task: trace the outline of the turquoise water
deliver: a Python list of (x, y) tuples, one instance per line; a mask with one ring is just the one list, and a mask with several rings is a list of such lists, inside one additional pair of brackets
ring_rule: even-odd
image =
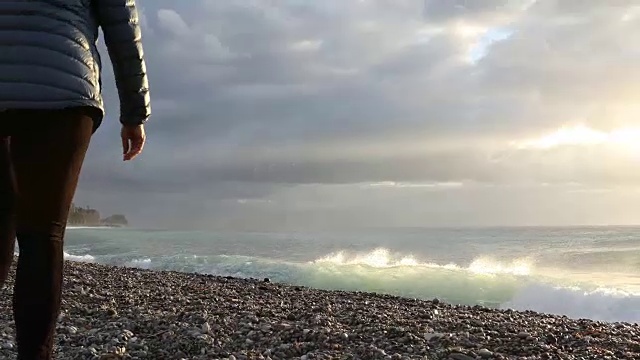
[(481, 229), (410, 229), (387, 231), (328, 233), (249, 233), (184, 232), (126, 229), (71, 228), (67, 231), (66, 250), (67, 259), (161, 270), (171, 270), (243, 277), (269, 278), (273, 281), (330, 289), (372, 291), (425, 299), (436, 297), (449, 302), (463, 304), (477, 304), (522, 310), (526, 309), (561, 314), (576, 318), (590, 318), (595, 320), (640, 322), (640, 228), (622, 227), (593, 227), (589, 228), (503, 228)]

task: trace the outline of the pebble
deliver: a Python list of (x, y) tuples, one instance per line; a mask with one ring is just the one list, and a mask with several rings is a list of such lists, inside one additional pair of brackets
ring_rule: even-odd
[(460, 353), (453, 353), (449, 355), (449, 359), (454, 360), (475, 360), (474, 358), (468, 355)]
[(493, 357), (493, 352), (485, 348), (481, 348), (483, 349), (478, 350), (477, 355), (478, 355), (483, 358), (489, 358)]
[[(270, 281), (124, 268), (116, 268), (95, 264), (67, 262), (66, 266), (63, 308), (58, 321), (55, 358), (63, 360), (132, 359), (189, 359), (194, 360), (217, 359), (239, 360), (254, 359), (397, 359), (401, 360), (540, 359), (640, 359), (640, 324), (595, 322), (539, 313), (464, 306), (454, 306), (439, 300), (421, 300), (358, 292), (326, 291), (274, 283)], [(16, 352), (11, 307), (13, 269), (4, 290), (9, 296), (0, 296), (0, 359), (16, 360)]]
[(202, 332), (203, 334), (207, 334), (210, 333), (211, 329), (211, 325), (210, 327), (209, 323), (204, 323), (202, 326)]
[(433, 339), (439, 339), (445, 336), (445, 334), (441, 333), (428, 333), (424, 336), (427, 341), (429, 341)]

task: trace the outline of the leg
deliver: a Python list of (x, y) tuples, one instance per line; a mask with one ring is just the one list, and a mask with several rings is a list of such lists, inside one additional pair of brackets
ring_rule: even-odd
[(16, 273), (16, 282), (14, 292), (14, 310), (19, 360), (51, 360), (55, 327), (60, 308), (63, 277), (63, 239), (70, 206), (73, 199), (82, 165), (92, 132), (93, 121), (76, 109), (54, 112), (30, 114), (23, 120), (21, 129), (15, 132), (11, 139), (10, 148), (18, 191), (17, 210), (17, 236), (20, 253)]
[(0, 238), (0, 288), (4, 283), (8, 275), (13, 260), (15, 244), (15, 206), (16, 190), (9, 150), (9, 136), (0, 136), (0, 200)]

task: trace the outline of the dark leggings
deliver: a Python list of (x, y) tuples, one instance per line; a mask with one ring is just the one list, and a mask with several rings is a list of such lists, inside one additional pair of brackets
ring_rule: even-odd
[(12, 263), (16, 237), (19, 245), (19, 259), (17, 264), (14, 290), (13, 305), (19, 360), (47, 360), (52, 358), (55, 328), (60, 309), (63, 277), (63, 240), (70, 207), (75, 193), (80, 172), (93, 130), (93, 122), (86, 111), (79, 108), (53, 111), (15, 110), (0, 112), (0, 281), (4, 284)]

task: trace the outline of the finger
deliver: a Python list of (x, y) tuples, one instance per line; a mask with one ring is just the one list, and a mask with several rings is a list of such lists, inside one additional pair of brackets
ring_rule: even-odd
[(129, 139), (123, 136), (122, 137), (122, 145), (123, 155), (128, 153), (129, 151), (130, 146), (129, 145)]
[(130, 151), (134, 157), (140, 154), (141, 153), (144, 146), (144, 139), (142, 138), (138, 138), (133, 142), (132, 147)]
[(135, 138), (137, 139), (132, 139), (132, 143), (128, 153), (126, 155), (127, 160), (131, 160), (138, 156), (142, 151), (144, 146), (145, 141), (144, 138)]

